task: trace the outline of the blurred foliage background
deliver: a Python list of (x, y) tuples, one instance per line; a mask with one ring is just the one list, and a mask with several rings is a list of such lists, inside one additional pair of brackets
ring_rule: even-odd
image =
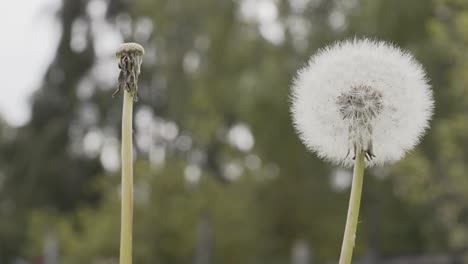
[(397, 164), (367, 170), (355, 257), (357, 263), (468, 263), (468, 11), (468, 1), (463, 0), (142, 0), (64, 0), (57, 15), (61, 33), (55, 56), (31, 101), (32, 115), (28, 123), (20, 127), (9, 126), (7, 122), (0, 123), (0, 263), (29, 264), (117, 263), (119, 239), (119, 152), (121, 97), (111, 98), (119, 71), (113, 53), (122, 41), (137, 41), (146, 48), (140, 83), (139, 101), (135, 106), (135, 188), (134, 263), (179, 264), (183, 263), (204, 264), (283, 264), (337, 263), (345, 221), (351, 172), (325, 163), (306, 151), (293, 131), (289, 114), (289, 86), (295, 71), (320, 47), (337, 40), (364, 36), (390, 41), (412, 52), (426, 68), (436, 99), (436, 112), (430, 131), (419, 146)]

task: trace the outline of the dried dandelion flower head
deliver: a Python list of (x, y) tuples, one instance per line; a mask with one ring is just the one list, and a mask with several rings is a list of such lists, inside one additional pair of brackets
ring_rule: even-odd
[(138, 97), (137, 96), (138, 88), (137, 84), (144, 53), (144, 48), (140, 44), (131, 42), (129, 43), (125, 43), (120, 46), (116, 53), (116, 56), (119, 61), (118, 66), (120, 70), (118, 81), (118, 88), (113, 95), (117, 94), (120, 90), (124, 89), (128, 91), (136, 101)]
[(433, 111), (433, 102), (431, 90), (422, 67), (410, 54), (384, 42), (363, 39), (336, 43), (321, 50), (311, 58), (307, 65), (298, 71), (292, 86), (292, 103), (291, 110), (295, 127), (306, 146), (320, 156), (337, 164), (352, 165), (354, 156), (358, 149), (364, 151), (367, 166), (395, 161), (399, 159), (417, 144), (427, 128)]

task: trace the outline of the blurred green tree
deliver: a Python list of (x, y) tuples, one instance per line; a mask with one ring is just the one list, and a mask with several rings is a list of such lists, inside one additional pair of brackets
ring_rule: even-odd
[(444, 250), (449, 252), (461, 262), (466, 262), (468, 258), (467, 251), (468, 235), (466, 231), (468, 227), (467, 184), (467, 166), (468, 122), (466, 118), (467, 108), (467, 93), (466, 85), (468, 81), (466, 74), (468, 67), (466, 60), (468, 52), (467, 46), (468, 32), (466, 27), (468, 19), (468, 3), (464, 1), (449, 0), (445, 1), (434, 1), (433, 11), (435, 15), (427, 22), (427, 29), (430, 34), (428, 46), (432, 46), (432, 53), (427, 55), (427, 60), (431, 62), (430, 73), (436, 85), (436, 112), (430, 135), (426, 140), (424, 151), (420, 151), (395, 168), (396, 192), (408, 202), (426, 210), (425, 216), (430, 220), (423, 225), (425, 229), (428, 251)]

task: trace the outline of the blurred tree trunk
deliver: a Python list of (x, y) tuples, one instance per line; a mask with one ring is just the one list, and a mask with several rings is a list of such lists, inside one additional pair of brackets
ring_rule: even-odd
[(194, 259), (194, 264), (210, 264), (212, 258), (213, 236), (213, 230), (211, 220), (209, 214), (205, 212), (201, 216), (198, 224), (197, 241), (195, 254)]
[(59, 242), (54, 232), (50, 231), (45, 234), (44, 241), (43, 255), (44, 259), (44, 264), (58, 264), (59, 258)]
[(312, 258), (308, 243), (304, 240), (301, 239), (294, 242), (292, 249), (291, 263), (294, 264), (312, 264)]

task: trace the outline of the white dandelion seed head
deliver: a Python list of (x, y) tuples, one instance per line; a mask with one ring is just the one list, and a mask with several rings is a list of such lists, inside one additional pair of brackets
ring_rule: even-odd
[(416, 145), (428, 127), (433, 110), (433, 101), (431, 89), (422, 66), (407, 52), (385, 42), (366, 39), (355, 39), (336, 43), (321, 50), (311, 58), (306, 66), (299, 70), (293, 82), (291, 96), (292, 102), (291, 109), (294, 125), (305, 145), (319, 156), (336, 164), (352, 166), (355, 149), (362, 149), (366, 154), (366, 167), (399, 160), (405, 153)]

